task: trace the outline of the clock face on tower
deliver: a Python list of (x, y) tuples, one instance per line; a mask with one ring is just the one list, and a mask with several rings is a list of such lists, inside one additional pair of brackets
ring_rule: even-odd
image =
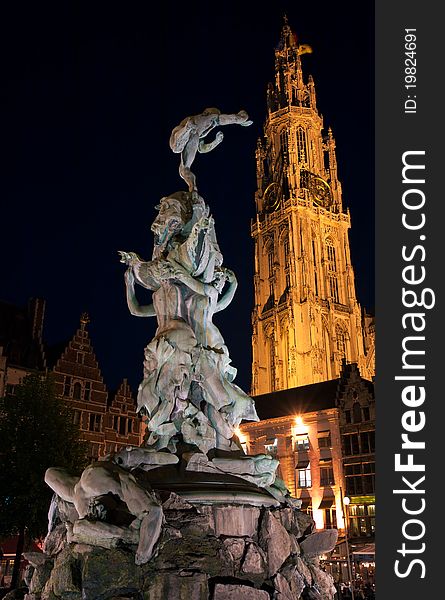
[(264, 193), (264, 199), (263, 206), (265, 211), (270, 213), (274, 211), (278, 208), (279, 204), (278, 186), (276, 182), (272, 182), (266, 189)]
[(328, 183), (322, 178), (308, 171), (301, 171), (301, 186), (309, 191), (311, 199), (317, 204), (325, 208), (329, 208), (332, 203), (332, 192)]

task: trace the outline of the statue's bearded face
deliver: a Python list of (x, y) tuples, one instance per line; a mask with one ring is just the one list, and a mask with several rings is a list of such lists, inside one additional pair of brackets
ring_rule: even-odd
[(151, 231), (155, 234), (155, 244), (160, 245), (165, 245), (171, 238), (182, 230), (184, 224), (181, 212), (181, 205), (179, 201), (173, 198), (165, 198), (167, 199), (162, 199), (160, 205), (157, 207), (159, 210), (158, 214), (151, 227)]

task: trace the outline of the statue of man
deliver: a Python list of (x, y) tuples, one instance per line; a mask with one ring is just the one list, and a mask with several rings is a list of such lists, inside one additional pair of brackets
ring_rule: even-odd
[(79, 517), (74, 526), (90, 533), (90, 537), (99, 539), (102, 534), (120, 536), (125, 535), (124, 528), (100, 521), (89, 520), (88, 517), (95, 499), (108, 494), (115, 495), (125, 503), (129, 512), (137, 518), (139, 538), (135, 564), (144, 564), (151, 559), (155, 545), (160, 536), (163, 520), (162, 507), (152, 493), (140, 485), (129, 469), (141, 465), (145, 470), (177, 462), (177, 457), (165, 453), (145, 452), (141, 449), (121, 449), (112, 459), (100, 461), (87, 466), (80, 477), (73, 476), (61, 468), (49, 468), (45, 474), (45, 481), (62, 500), (73, 503)]
[(191, 172), (190, 168), (196, 156), (196, 152), (206, 153), (212, 150), (223, 141), (223, 132), (218, 132), (214, 140), (209, 143), (205, 143), (204, 139), (212, 129), (218, 126), (233, 124), (238, 124), (242, 126), (249, 126), (253, 122), (248, 118), (248, 114), (243, 110), (235, 114), (223, 114), (216, 108), (206, 108), (202, 114), (186, 117), (178, 126), (173, 129), (170, 139), (170, 147), (174, 153), (181, 153), (181, 160), (179, 169), (179, 173), (182, 179), (188, 184), (189, 192), (197, 192), (196, 179), (195, 175)]

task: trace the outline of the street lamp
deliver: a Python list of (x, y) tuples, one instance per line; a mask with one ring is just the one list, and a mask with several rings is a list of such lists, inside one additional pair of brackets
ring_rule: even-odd
[[(352, 600), (355, 600), (354, 591), (354, 584), (350, 556), (349, 548), (348, 527), (349, 518), (348, 507), (350, 503), (350, 497), (343, 497), (342, 489), (340, 486), (340, 491), (342, 507), (342, 513), (344, 522), (345, 530), (345, 539), (346, 553), (348, 573), (349, 580), (351, 581), (351, 596)], [(346, 506), (346, 511), (344, 510)]]

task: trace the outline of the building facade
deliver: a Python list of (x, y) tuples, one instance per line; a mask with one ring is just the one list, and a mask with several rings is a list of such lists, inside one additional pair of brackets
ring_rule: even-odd
[[(338, 528), (340, 542), (326, 563), (337, 581), (355, 579), (372, 580), (375, 522), (375, 409), (373, 378), (375, 369), (374, 319), (361, 308), (357, 300), (348, 234), (351, 224), (349, 212), (343, 205), (342, 188), (338, 177), (335, 139), (331, 128), (325, 135), (323, 119), (318, 111), (313, 77), (303, 78), (302, 62), (310, 47), (300, 44), (285, 20), (275, 54), (275, 79), (267, 88), (267, 114), (263, 138), (258, 141), (256, 152), (257, 188), (255, 195), (256, 215), (251, 228), (254, 245), (254, 307), (252, 315), (252, 390), (260, 422), (242, 424), (239, 431), (240, 440), (248, 454), (268, 453), (280, 460), (279, 474), (293, 496), (302, 499), (302, 509), (312, 513), (317, 529)], [(350, 552), (350, 567), (345, 561)]]
[(370, 324), (365, 325), (361, 308), (356, 297), (353, 267), (351, 261), (348, 233), (351, 224), (349, 212), (343, 208), (341, 183), (338, 178), (335, 140), (331, 129), (323, 136), (324, 122), (317, 109), (315, 85), (311, 76), (304, 82), (301, 57), (312, 49), (299, 43), (286, 22), (282, 30), (280, 42), (275, 51), (275, 81), (268, 86), (267, 95), (268, 114), (264, 128), (264, 138), (258, 141), (256, 153), (257, 189), (255, 196), (256, 214), (251, 231), (255, 246), (253, 332), (252, 394), (257, 395), (323, 381), (338, 377), (343, 359), (357, 364), (363, 377), (371, 379), (374, 373), (372, 331)]
[(86, 314), (81, 316), (79, 327), (71, 340), (62, 346), (46, 347), (43, 341), (43, 331), (45, 311), (45, 301), (41, 299), (31, 298), (26, 307), (20, 307), (4, 302), (0, 302), (0, 396), (14, 393), (15, 388), (29, 372), (53, 372), (57, 393), (67, 401), (73, 410), (73, 420), (80, 427), (81, 437), (89, 443), (89, 456), (92, 461), (127, 445), (140, 446), (143, 440), (145, 425), (136, 411), (136, 401), (128, 382), (125, 378), (116, 392), (109, 392), (104, 381), (92, 346), (87, 327), (89, 320)]
[(126, 446), (139, 446), (143, 438), (143, 424), (136, 412), (136, 403), (127, 380), (123, 380), (116, 394), (109, 394), (103, 379), (90, 339), (87, 328), (89, 320), (88, 315), (82, 314), (80, 321), (80, 326), (53, 367), (57, 391), (72, 408), (74, 412), (74, 422), (79, 425), (82, 438), (89, 443), (91, 461), (97, 459)]
[(317, 529), (336, 527), (344, 531), (345, 507), (341, 498), (348, 497), (350, 501), (348, 511), (350, 535), (358, 541), (368, 542), (373, 539), (375, 531), (375, 402), (373, 384), (361, 377), (356, 365), (344, 363), (340, 377), (327, 381), (257, 396), (255, 402), (260, 421), (244, 423), (239, 428), (240, 440), (248, 454), (269, 454), (280, 460), (279, 474), (293, 496), (302, 500), (302, 508), (312, 513)]

